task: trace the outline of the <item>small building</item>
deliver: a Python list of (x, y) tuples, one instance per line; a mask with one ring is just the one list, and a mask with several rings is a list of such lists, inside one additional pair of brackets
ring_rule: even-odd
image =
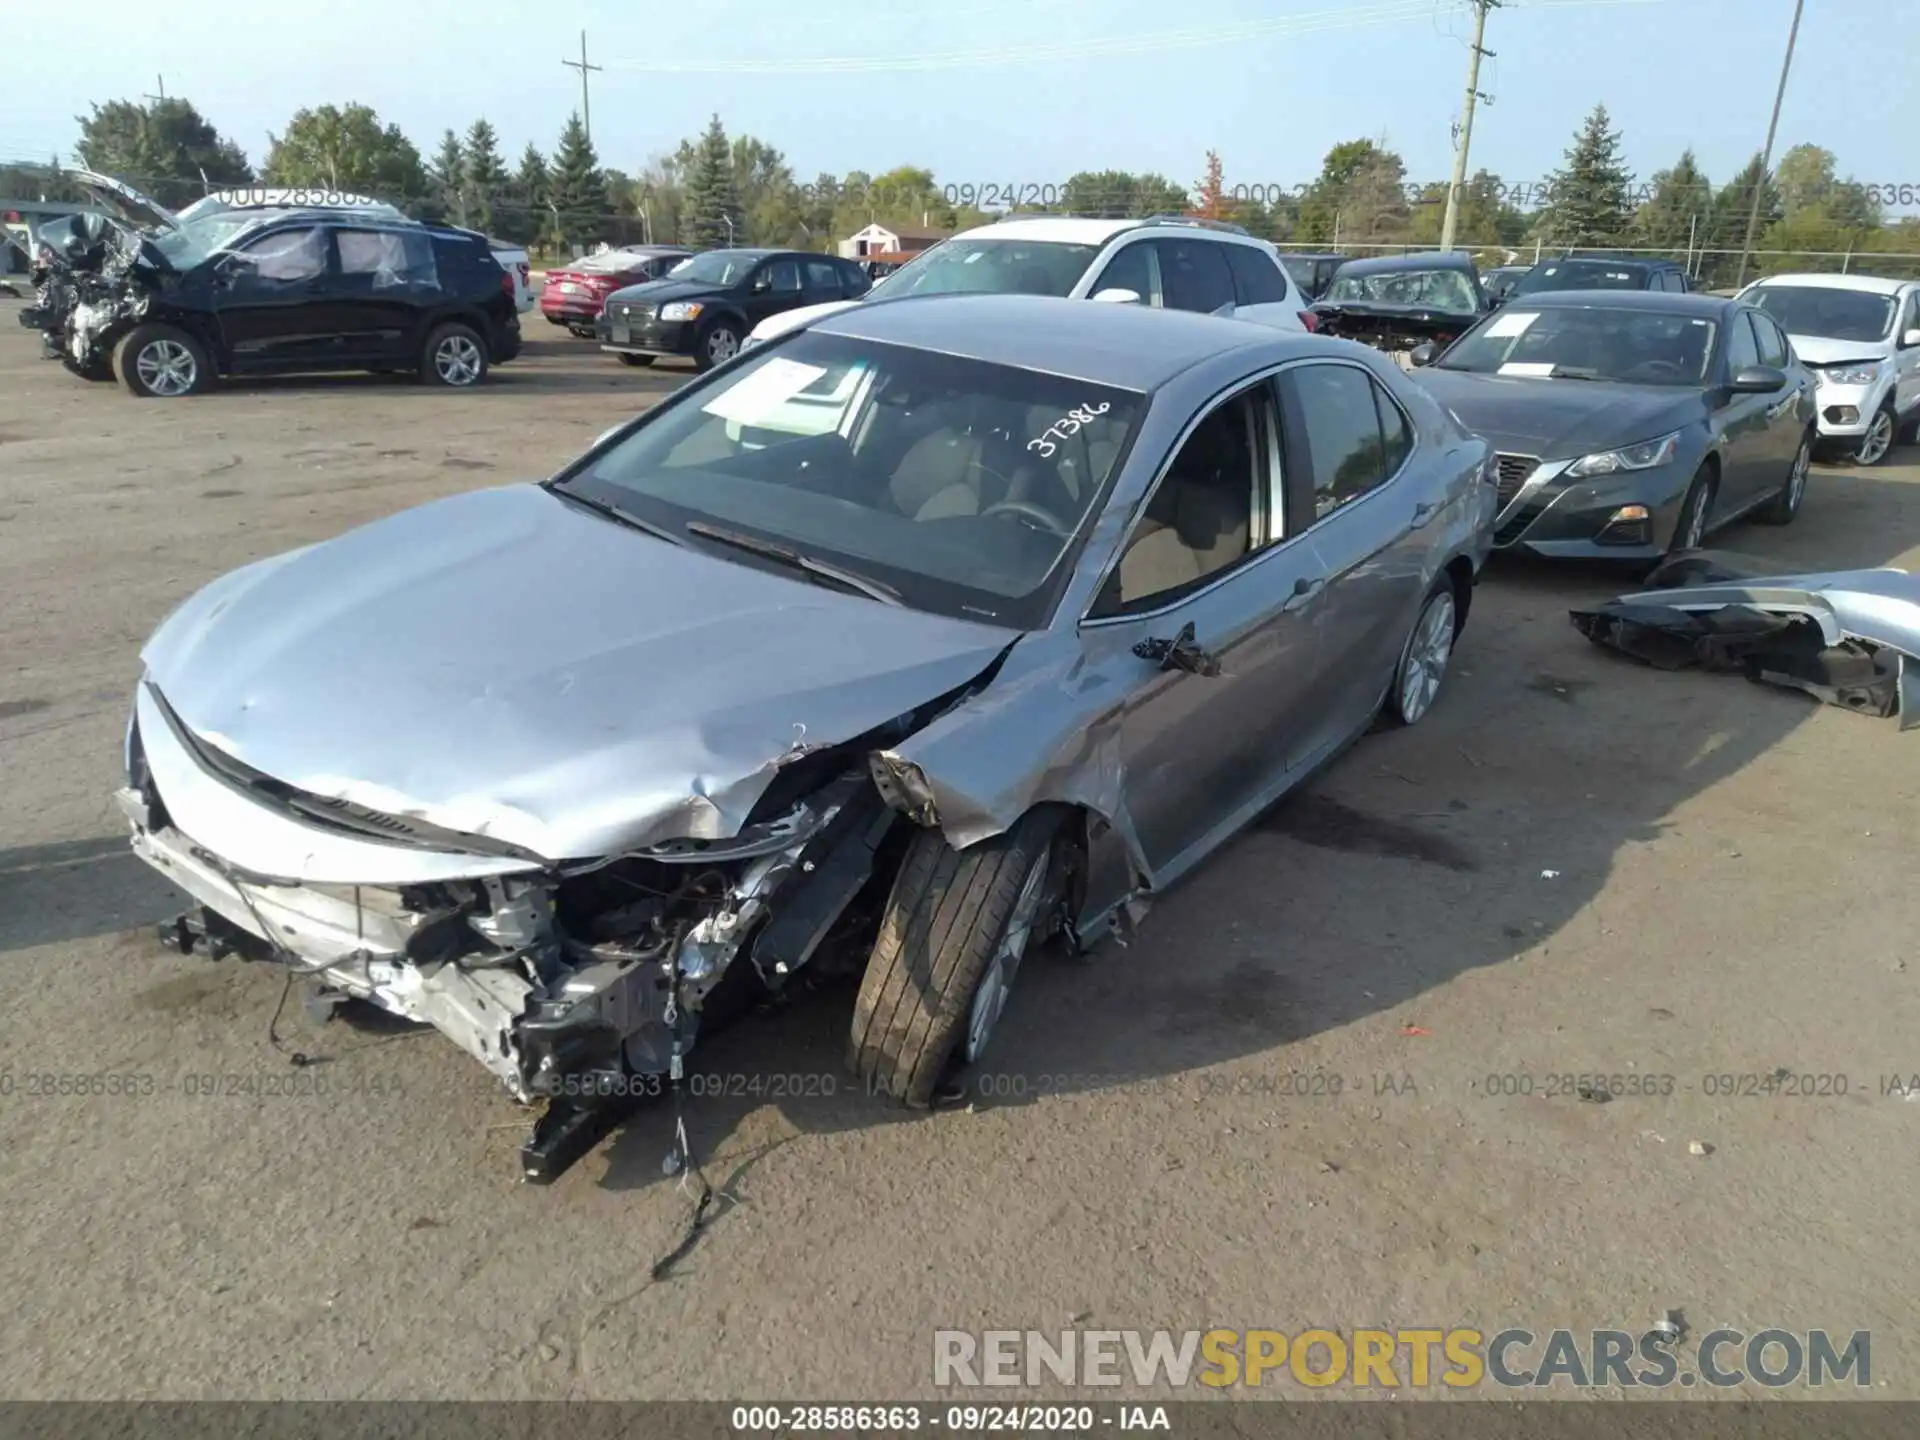
[(891, 227), (874, 222), (839, 244), (839, 253), (842, 258), (861, 259), (900, 255), (911, 256), (927, 249), (947, 238), (947, 232), (924, 227), (901, 226)]

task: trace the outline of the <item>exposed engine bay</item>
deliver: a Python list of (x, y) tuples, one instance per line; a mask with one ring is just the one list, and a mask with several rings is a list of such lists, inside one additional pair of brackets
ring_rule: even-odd
[(36, 233), (31, 277), (36, 291), (34, 304), (20, 311), (20, 324), (43, 333), (43, 354), (92, 379), (109, 376), (113, 343), (146, 315), (154, 289), (155, 268), (139, 233), (99, 216), (75, 215), (43, 225)]

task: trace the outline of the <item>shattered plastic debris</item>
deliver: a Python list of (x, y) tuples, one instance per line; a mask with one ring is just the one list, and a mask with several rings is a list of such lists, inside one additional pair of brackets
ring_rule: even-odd
[(1559, 878), (1561, 872), (1555, 869), (1542, 869), (1540, 878), (1548, 880)]
[(1710, 1144), (1697, 1140), (1689, 1142), (1689, 1154), (1698, 1157), (1703, 1157), (1713, 1153), (1714, 1147)]
[(1401, 1031), (1401, 1035), (1410, 1037), (1419, 1036), (1427, 1036), (1431, 1034), (1430, 1030), (1424, 1027), (1409, 1024), (1404, 1026)]

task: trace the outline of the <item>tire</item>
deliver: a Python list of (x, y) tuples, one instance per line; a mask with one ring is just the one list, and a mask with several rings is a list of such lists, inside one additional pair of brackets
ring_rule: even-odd
[(1703, 464), (1697, 473), (1683, 502), (1667, 552), (1670, 556), (1687, 550), (1698, 549), (1704, 543), (1711, 521), (1712, 503), (1717, 490), (1717, 473), (1711, 464)]
[[(912, 1108), (929, 1108), (953, 1058), (974, 1064), (984, 1052), (1025, 953), (1044, 919), (1054, 840), (1063, 812), (1054, 806), (1030, 811), (1011, 831), (956, 852), (937, 831), (924, 830), (914, 835), (894, 882), (856, 1000), (848, 1047), (848, 1064), (869, 1093), (883, 1093)], [(982, 985), (992, 971), (1005, 977), (992, 991)]]
[(1854, 464), (1864, 467), (1874, 467), (1884, 464), (1890, 458), (1899, 438), (1897, 417), (1890, 404), (1884, 404), (1875, 414), (1867, 432), (1853, 449), (1850, 458)]
[(1757, 512), (1756, 518), (1765, 523), (1775, 525), (1788, 525), (1795, 519), (1803, 502), (1814, 443), (1814, 432), (1810, 429), (1804, 436), (1791, 466), (1787, 482), (1769, 503)]
[(735, 323), (725, 318), (712, 322), (701, 330), (697, 339), (694, 357), (698, 371), (705, 372), (739, 354), (743, 338), (742, 333)]
[(596, 331), (592, 326), (568, 325), (569, 333), (576, 338), (593, 341), (596, 337)]
[(431, 332), (422, 348), (417, 374), (421, 383), (446, 388), (473, 388), (485, 380), (489, 367), (487, 348), (483, 338), (471, 327), (463, 323), (451, 322), (437, 327)]
[(635, 367), (647, 367), (653, 365), (656, 357), (649, 355), (634, 354), (619, 352), (616, 357), (623, 365)]
[(1413, 726), (1430, 711), (1440, 692), (1461, 626), (1457, 591), (1450, 576), (1441, 576), (1429, 592), (1403, 646), (1386, 705), (1386, 714), (1400, 726)]
[(211, 379), (211, 363), (204, 347), (194, 337), (174, 327), (161, 324), (139, 325), (120, 340), (114, 351), (113, 370), (128, 391), (140, 398), (175, 398), (204, 392)]

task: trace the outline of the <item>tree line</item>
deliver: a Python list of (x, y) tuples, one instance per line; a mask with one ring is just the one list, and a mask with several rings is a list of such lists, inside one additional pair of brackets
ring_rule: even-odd
[[(259, 169), (185, 99), (172, 97), (143, 104), (118, 99), (78, 118), (80, 164), (138, 185), (164, 204), (182, 206), (210, 188), (253, 183), (348, 190), (388, 199), (423, 219), (446, 220), (550, 251), (647, 240), (701, 247), (755, 243), (824, 250), (869, 224), (948, 233), (1010, 211), (1123, 217), (1175, 212), (1233, 222), (1280, 244), (1339, 248), (1426, 247), (1439, 243), (1447, 197), (1445, 184), (1410, 184), (1403, 158), (1380, 142), (1359, 138), (1332, 147), (1313, 181), (1296, 187), (1229, 182), (1220, 153), (1208, 152), (1200, 178), (1184, 185), (1160, 174), (1107, 170), (1076, 173), (1058, 184), (942, 185), (924, 167), (800, 180), (779, 149), (751, 135), (729, 136), (719, 117), (633, 175), (602, 164), (578, 114), (569, 117), (550, 152), (529, 143), (511, 165), (485, 117), (444, 133), (430, 156), (364, 104), (299, 109), (271, 142)], [(1713, 185), (1690, 150), (1643, 182), (1627, 167), (1621, 135), (1601, 105), (1584, 120), (1556, 173), (1543, 185), (1511, 185), (1483, 167), (1463, 186), (1454, 242), (1492, 259), (1538, 247), (1633, 248), (1692, 255), (1703, 280), (1730, 279), (1756, 194), (1760, 197), (1757, 249), (1784, 253), (1771, 267), (1840, 268), (1810, 255), (1890, 251), (1920, 256), (1920, 219), (1887, 220), (1877, 190), (1838, 174), (1835, 156), (1815, 145), (1794, 146), (1769, 170), (1757, 155), (1723, 185)], [(57, 166), (0, 166), (0, 195), (64, 197)]]

